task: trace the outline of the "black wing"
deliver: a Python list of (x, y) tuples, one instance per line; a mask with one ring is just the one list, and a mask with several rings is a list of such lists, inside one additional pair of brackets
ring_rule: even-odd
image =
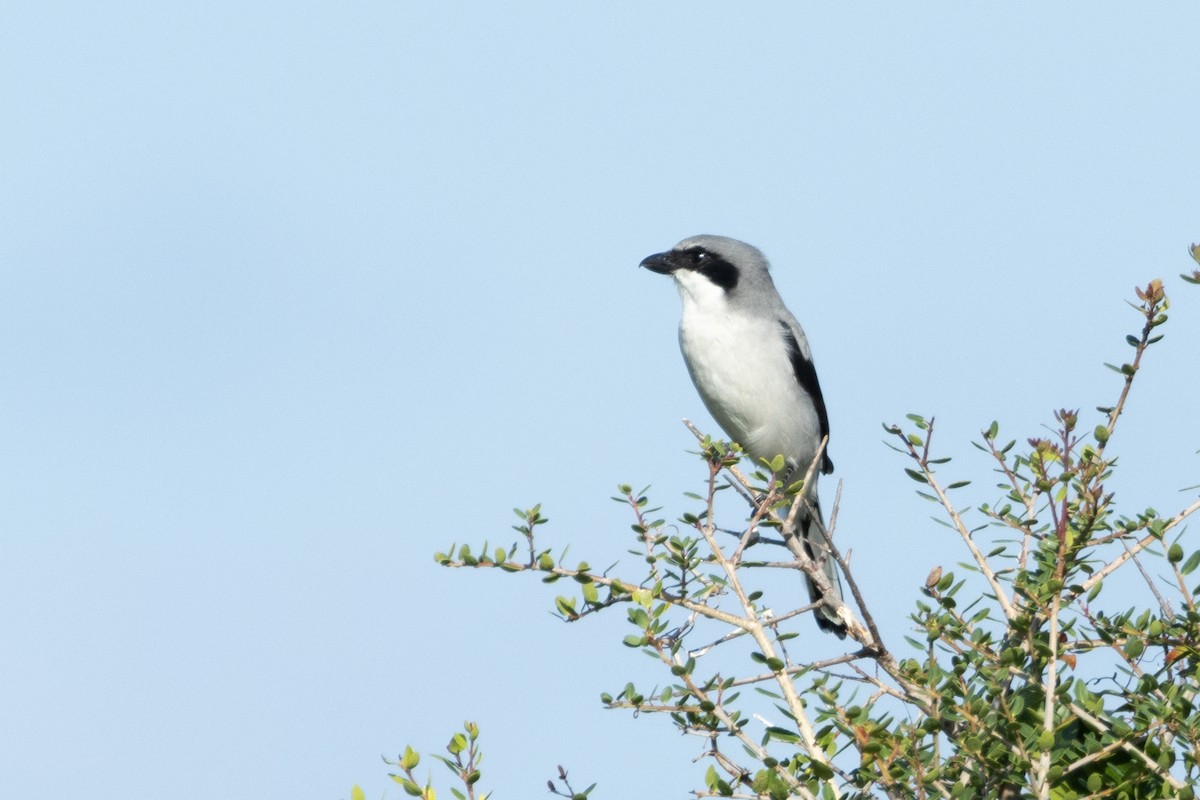
[[(812, 399), (818, 416), (821, 437), (827, 437), (829, 433), (829, 425), (827, 412), (814, 365), (811, 360), (803, 355), (796, 338), (787, 321), (780, 318), (779, 322), (783, 332), (795, 378)], [(833, 471), (833, 464), (828, 454), (828, 445), (822, 460), (821, 473), (828, 474)]]

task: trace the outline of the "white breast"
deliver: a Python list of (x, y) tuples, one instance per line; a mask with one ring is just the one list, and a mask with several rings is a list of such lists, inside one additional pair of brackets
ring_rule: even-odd
[(685, 297), (680, 333), (681, 348), (692, 379), (710, 413), (731, 439), (741, 444), (752, 457), (769, 459), (781, 453), (798, 469), (806, 469), (814, 456), (820, 439), (818, 415), (811, 399), (796, 380), (779, 323), (773, 319), (734, 313), (721, 306), (691, 302)]

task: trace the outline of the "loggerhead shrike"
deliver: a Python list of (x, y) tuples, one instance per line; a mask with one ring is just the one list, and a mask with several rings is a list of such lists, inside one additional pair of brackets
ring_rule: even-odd
[[(726, 434), (756, 460), (784, 455), (792, 481), (805, 474), (830, 426), (807, 339), (798, 321), (786, 308), (772, 281), (767, 260), (757, 248), (732, 238), (704, 235), (684, 239), (671, 250), (646, 257), (639, 266), (674, 278), (683, 303), (679, 334), (680, 345), (691, 378), (709, 412)], [(803, 509), (797, 522), (807, 554), (822, 568), (838, 601), (842, 598), (840, 579), (820, 530)], [(822, 604), (814, 611), (819, 628), (844, 637), (847, 630), (832, 606)], [(807, 489), (817, 516), (816, 470)], [(805, 576), (813, 603), (824, 599), (812, 580)], [(833, 467), (827, 451), (823, 454), (819, 472), (829, 474)]]

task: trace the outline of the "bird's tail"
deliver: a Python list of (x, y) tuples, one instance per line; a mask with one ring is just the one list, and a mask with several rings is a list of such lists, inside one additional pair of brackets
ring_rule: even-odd
[(823, 520), (817, 500), (812, 498), (813, 515), (803, 514), (798, 522), (806, 553), (818, 566), (828, 580), (830, 591), (824, 594), (809, 576), (805, 575), (811, 601), (823, 603), (814, 609), (817, 625), (823, 631), (833, 633), (840, 638), (845, 638), (848, 629), (837, 615), (832, 600), (842, 601), (843, 597), (841, 582), (836, 563), (831, 554), (825, 538)]

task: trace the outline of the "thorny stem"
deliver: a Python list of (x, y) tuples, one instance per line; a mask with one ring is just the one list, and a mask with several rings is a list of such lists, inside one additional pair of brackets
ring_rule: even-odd
[[(830, 555), (839, 565), (866, 624), (866, 629), (857, 624), (849, 607), (842, 603), (845, 613), (838, 614), (850, 622), (848, 626), (850, 633), (864, 644), (861, 654), (874, 660), (891, 678), (905, 688), (905, 699), (927, 709), (931, 696), (928, 691), (914, 684), (905, 677), (896, 659), (886, 646), (864, 599), (847, 561), (835, 544), (832, 530), (825, 528), (808, 498), (808, 491), (801, 491), (793, 502), (786, 520), (779, 520), (772, 510), (771, 516), (782, 524), (785, 530), (794, 529), (801, 502), (807, 503), (812, 525), (817, 525), (830, 551)], [(821, 593), (827, 597), (832, 591), (828, 578), (804, 550), (803, 545), (794, 537), (785, 537), (785, 543), (795, 560), (791, 563), (782, 563), (777, 566), (793, 567), (797, 565), (812, 579)], [(763, 507), (770, 508), (771, 502), (755, 502), (752, 498), (752, 486), (746, 476), (734, 465), (728, 465), (724, 468), (734, 477), (737, 486), (751, 503), (755, 510), (752, 524), (757, 524)], [(809, 487), (829, 439), (825, 436), (806, 471), (803, 486)], [(706, 437), (686, 418), (684, 424), (702, 444)], [(841, 493), (840, 485), (830, 520), (836, 519)], [(870, 678), (870, 682), (882, 687), (878, 679)], [(900, 696), (895, 690), (889, 688), (889, 693)], [(799, 611), (811, 610), (812, 606), (807, 606)]]
[[(1174, 612), (1167, 600), (1165, 599), (1155, 583), (1142, 564), (1140, 559), (1135, 555), (1130, 558), (1149, 589), (1159, 604), (1160, 609), (1165, 617), (1170, 617), (1174, 616)], [(1128, 543), (1122, 539), (1122, 545), (1128, 550)]]
[(646, 558), (650, 565), (652, 579), (657, 582), (661, 579), (659, 571), (658, 560), (654, 558), (653, 549), (654, 544), (651, 532), (652, 528), (648, 523), (642, 511), (640, 499), (630, 494), (627, 499), (636, 519), (638, 528), (642, 532), (641, 539), (644, 545), (646, 553)]
[(1182, 572), (1178, 564), (1173, 564), (1173, 570), (1177, 585), (1184, 600), (1189, 610), (1194, 613), (1196, 610), (1196, 606), (1194, 598), (1187, 586)]
[[(1043, 722), (1043, 731), (1053, 736), (1055, 724), (1055, 706), (1058, 676), (1058, 629), (1061, 593), (1056, 592), (1052, 600), (1049, 618), (1048, 642), (1050, 650), (1048, 658), (1046, 684), (1044, 691)], [(1048, 800), (1051, 788), (1048, 778), (1051, 755), (1050, 748), (1044, 748), (1041, 753), (1038, 762), (1036, 783), (1039, 799)]]
[(1110, 410), (1107, 425), (1108, 437), (1098, 444), (1097, 451), (1102, 454), (1115, 428), (1117, 420), (1122, 412), (1140, 365), (1141, 358), (1151, 342), (1151, 333), (1160, 322), (1158, 313), (1167, 307), (1167, 301), (1160, 281), (1154, 280), (1143, 290), (1138, 288), (1136, 292), (1143, 303), (1140, 309), (1146, 320), (1135, 352), (1135, 356), (1130, 369), (1124, 370), (1124, 383), (1117, 404)]
[(1148, 534), (1123, 552), (1102, 568), (1094, 572), (1088, 579), (1083, 582), (1077, 595), (1086, 595), (1088, 591), (1129, 560), (1150, 545), (1164, 537), (1166, 533), (1176, 527), (1193, 514), (1200, 510), (1200, 500), (1197, 500), (1168, 521), (1160, 532)]
[(932, 471), (928, 458), (929, 445), (933, 432), (933, 420), (929, 421), (925, 436), (924, 451), (919, 454), (913, 444), (903, 433), (899, 426), (893, 425), (889, 429), (903, 443), (909, 454), (917, 463), (927, 484), (936, 494), (939, 502), (952, 521), (954, 529), (958, 532), (990, 586), (1007, 620), (1011, 622), (1016, 618), (1017, 613), (1004, 591), (994, 571), (977, 545), (959, 513)]
[[(778, 660), (773, 643), (759, 617), (754, 603), (743, 588), (736, 566), (726, 558), (715, 536), (715, 529), (712, 523), (716, 481), (722, 467), (718, 461), (710, 461), (709, 491), (707, 500), (708, 512), (704, 521), (696, 526), (706, 541), (724, 572), (729, 586), (734, 593), (745, 614), (740, 623), (754, 639), (761, 653), (768, 661)], [(790, 714), (803, 740), (809, 757), (815, 761), (829, 765), (828, 757), (818, 743), (814, 729), (794, 684), (784, 670), (778, 670), (776, 680)], [(841, 796), (838, 787), (831, 777), (827, 783), (834, 797)], [(778, 769), (778, 774), (787, 775), (788, 781), (796, 781), (786, 770)]]

